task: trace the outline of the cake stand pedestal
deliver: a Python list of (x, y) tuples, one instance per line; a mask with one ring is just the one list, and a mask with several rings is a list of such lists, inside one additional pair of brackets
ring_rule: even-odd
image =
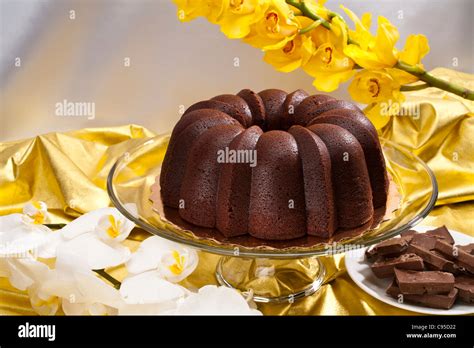
[[(320, 289), (325, 279), (326, 271), (324, 264), (319, 257), (310, 257), (297, 260), (281, 260), (265, 258), (245, 258), (224, 256), (220, 259), (216, 269), (216, 277), (220, 285), (222, 285), (239, 290), (252, 298), (255, 302), (268, 303), (292, 303), (296, 300), (313, 294)], [(297, 269), (291, 266), (297, 262), (299, 263)]]
[(169, 135), (162, 135), (149, 139), (139, 141), (119, 158), (112, 167), (107, 178), (107, 189), (110, 199), (119, 211), (138, 226), (152, 234), (208, 252), (223, 256), (217, 265), (216, 276), (220, 284), (246, 292), (257, 302), (276, 303), (291, 302), (315, 293), (322, 285), (325, 279), (326, 269), (320, 257), (346, 251), (348, 246), (359, 248), (374, 244), (395, 236), (419, 223), (433, 208), (437, 198), (438, 190), (436, 180), (430, 168), (421, 160), (403, 147), (380, 138), (388, 170), (400, 194), (400, 204), (390, 219), (362, 235), (339, 241), (330, 247), (323, 243), (287, 248), (263, 248), (259, 245), (243, 245), (215, 239), (215, 234), (201, 235), (193, 226), (186, 228), (170, 219), (161, 203), (159, 198), (152, 203), (149, 198), (151, 189), (160, 173), (161, 167), (169, 140)]

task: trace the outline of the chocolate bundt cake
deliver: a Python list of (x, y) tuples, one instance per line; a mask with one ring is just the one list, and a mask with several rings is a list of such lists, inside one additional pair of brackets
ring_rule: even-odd
[(270, 89), (257, 93), (245, 88), (236, 95), (224, 94), (205, 101), (201, 101), (189, 107), (174, 128), (161, 170), (160, 180), (162, 200), (165, 206), (179, 209), (179, 215), (189, 223), (202, 227), (215, 228), (228, 238), (248, 234), (258, 238), (270, 240), (286, 240), (311, 235), (327, 239), (340, 232), (363, 227), (367, 229), (378, 222), (376, 211), (385, 211), (389, 182), (383, 155), (376, 130), (360, 109), (352, 103), (335, 99), (326, 95), (309, 95), (300, 89), (289, 94), (281, 90)]

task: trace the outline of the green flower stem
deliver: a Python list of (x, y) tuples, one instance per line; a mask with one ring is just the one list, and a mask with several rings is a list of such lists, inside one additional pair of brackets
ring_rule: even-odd
[[(438, 78), (430, 74), (420, 67), (410, 65), (400, 61), (393, 67), (415, 76), (420, 80), (426, 83), (426, 85), (408, 86), (402, 86), (404, 91), (421, 89), (429, 87), (435, 87), (457, 95), (469, 100), (474, 100), (474, 91), (466, 88)], [(301, 11), (302, 15), (315, 21), (320, 21), (322, 26), (329, 30), (332, 30), (331, 23), (312, 12), (305, 2), (304, 0), (286, 0), (286, 3), (296, 8)], [(330, 11), (330, 18), (337, 17), (342, 18), (336, 13)], [(348, 44), (353, 44), (358, 45), (358, 43), (350, 38), (348, 38)]]
[(410, 85), (403, 85), (400, 87), (400, 91), (415, 91), (424, 89), (430, 87), (430, 85), (426, 83), (422, 83), (424, 84)]
[(116, 289), (120, 289), (121, 283), (121, 282), (116, 279), (106, 272), (105, 269), (101, 269), (97, 270), (93, 270), (93, 271), (101, 276), (112, 284)]
[(466, 88), (438, 78), (430, 74), (423, 69), (419, 67), (410, 65), (400, 61), (393, 67), (405, 71), (417, 77), (422, 81), (426, 82), (429, 86), (438, 88), (444, 90), (462, 97), (469, 100), (474, 100), (474, 91), (470, 90)]

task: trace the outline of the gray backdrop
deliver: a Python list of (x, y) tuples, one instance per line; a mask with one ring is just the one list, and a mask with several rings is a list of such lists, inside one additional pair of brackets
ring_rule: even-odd
[[(159, 133), (169, 131), (177, 120), (180, 105), (188, 106), (193, 102), (226, 92), (236, 92), (245, 86), (257, 90), (274, 87), (289, 91), (300, 88), (313, 92), (312, 79), (301, 71), (285, 74), (277, 72), (262, 61), (262, 52), (238, 41), (226, 39), (216, 26), (202, 19), (180, 24), (176, 17), (176, 7), (171, 1), (157, 0), (43, 0), (0, 0), (0, 140), (14, 140), (51, 131), (134, 123), (143, 125)], [(336, 10), (341, 2), (360, 15), (366, 11), (386, 16), (399, 28), (401, 36), (399, 48), (403, 47), (406, 36), (411, 33), (424, 33), (429, 39), (432, 51), (424, 61), (427, 69), (442, 66), (473, 73), (474, 69), (472, 36), (473, 32), (474, 0), (359, 0), (345, 1), (329, 0), (327, 6)], [(95, 119), (85, 117), (58, 117), (55, 112), (57, 103), (63, 101), (95, 103)], [(347, 99), (346, 87), (332, 94)], [(234, 67), (235, 57), (239, 57), (240, 67)], [(70, 19), (70, 10), (75, 12), (75, 19)], [(123, 66), (126, 59), (130, 60), (130, 67)]]

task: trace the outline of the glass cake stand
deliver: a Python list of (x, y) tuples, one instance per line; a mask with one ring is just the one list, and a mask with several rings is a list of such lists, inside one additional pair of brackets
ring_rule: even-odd
[[(326, 241), (311, 236), (289, 241), (263, 241), (249, 236), (226, 238), (216, 230), (197, 227), (182, 220), (175, 209), (163, 207), (160, 200), (152, 202), (150, 198), (151, 190), (156, 178), (159, 174), (169, 140), (169, 135), (162, 135), (151, 139), (139, 141), (135, 146), (121, 156), (112, 167), (107, 180), (107, 189), (112, 202), (120, 212), (149, 233), (211, 253), (222, 255), (216, 269), (216, 277), (219, 283), (250, 294), (256, 302), (271, 302), (275, 303), (288, 302), (313, 294), (322, 286), (326, 279), (326, 268), (321, 257), (342, 253), (374, 244), (397, 235), (420, 222), (434, 207), (438, 192), (436, 179), (428, 166), (411, 152), (387, 140), (381, 139), (388, 170), (397, 189), (399, 198), (398, 207), (380, 224), (363, 233), (338, 233), (337, 239)], [(130, 203), (136, 204), (136, 208), (130, 208)], [(154, 190), (159, 193), (159, 187), (154, 186)]]

